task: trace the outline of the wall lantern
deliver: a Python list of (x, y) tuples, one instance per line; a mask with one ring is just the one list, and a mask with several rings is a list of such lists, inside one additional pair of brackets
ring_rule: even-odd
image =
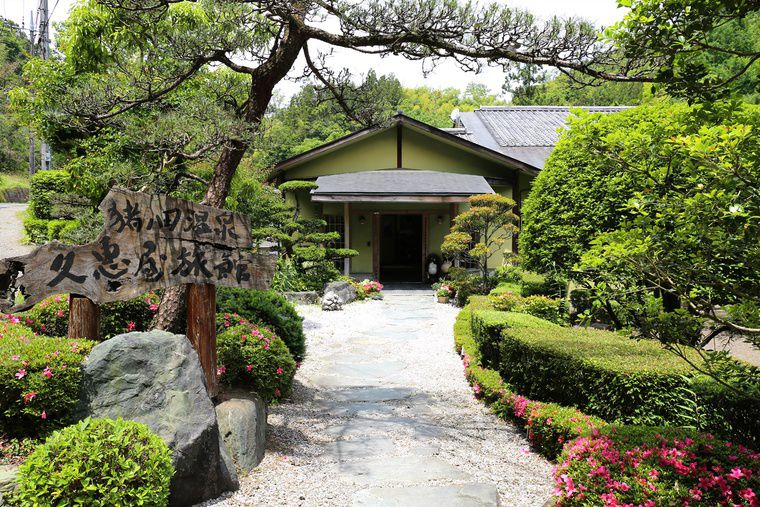
[(437, 222), (438, 224), (442, 224), (443, 222), (443, 217), (442, 215), (438, 215), (437, 218)]
[(360, 225), (364, 225), (366, 223), (366, 219), (364, 215), (360, 215), (359, 218), (359, 223)]

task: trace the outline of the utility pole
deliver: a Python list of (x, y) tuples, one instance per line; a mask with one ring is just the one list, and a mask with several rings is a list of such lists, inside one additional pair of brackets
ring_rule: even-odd
[[(36, 171), (36, 162), (35, 157), (36, 153), (34, 132), (31, 128), (29, 131), (29, 175), (30, 177), (34, 175)], [(34, 14), (30, 10), (30, 27), (31, 53), (33, 57), (35, 54), (36, 43), (35, 38), (36, 32), (35, 27)]]
[[(39, 22), (40, 26), (39, 33), (39, 54), (44, 60), (48, 60), (50, 51), (49, 26), (50, 24), (48, 6), (48, 0), (40, 0), (39, 9)], [(41, 170), (46, 170), (51, 169), (52, 156), (49, 145), (42, 138), (40, 149), (40, 166)]]

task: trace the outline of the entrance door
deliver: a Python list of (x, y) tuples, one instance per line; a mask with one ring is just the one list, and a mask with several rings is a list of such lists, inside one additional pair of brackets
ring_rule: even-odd
[(422, 263), (422, 236), (423, 232), (422, 215), (418, 214), (382, 214), (380, 218), (379, 253), (379, 277), (382, 282), (423, 282)]

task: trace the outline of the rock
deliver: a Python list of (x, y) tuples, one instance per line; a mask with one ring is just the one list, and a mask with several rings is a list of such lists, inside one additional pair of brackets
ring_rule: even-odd
[(214, 406), (207, 392), (204, 375), (197, 354), (185, 336), (161, 331), (124, 333), (95, 346), (83, 366), (83, 380), (78, 413), (81, 417), (112, 418), (120, 417), (143, 423), (164, 440), (172, 451), (175, 470), (171, 483), (170, 505), (179, 506), (192, 505), (218, 496), (223, 492), (236, 489), (238, 485), (234, 467), (224, 462), (224, 452), (220, 452), (221, 443)]
[(216, 406), (216, 411), (220, 434), (233, 462), (238, 475), (250, 472), (264, 459), (266, 432), (267, 410), (266, 404), (257, 394), (251, 394), (248, 399), (233, 398), (223, 402)]
[(343, 304), (340, 298), (337, 294), (326, 294), (322, 301), (322, 310), (327, 311), (339, 311), (343, 309)]
[(330, 295), (337, 295), (343, 305), (347, 304), (355, 300), (357, 296), (356, 289), (350, 283), (342, 281), (329, 282), (325, 287), (323, 301)]
[(291, 291), (289, 292), (284, 292), (283, 295), (288, 301), (294, 304), (320, 304), (320, 297), (316, 291)]
[(14, 465), (2, 465), (0, 468), (0, 506), (5, 505), (3, 498), (6, 495), (14, 491), (17, 487), (16, 480), (18, 473), (18, 467)]

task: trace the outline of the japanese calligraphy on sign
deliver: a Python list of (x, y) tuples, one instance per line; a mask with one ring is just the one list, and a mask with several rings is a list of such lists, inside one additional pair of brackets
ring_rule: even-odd
[[(69, 246), (54, 241), (25, 256), (0, 260), (0, 311), (22, 311), (49, 295), (67, 292), (83, 295), (98, 304), (133, 298), (149, 290), (187, 283), (222, 285), (261, 289), (271, 286), (276, 257), (273, 253), (245, 251), (253, 246), (248, 218), (242, 214), (210, 207), (163, 195), (152, 195), (113, 188), (100, 205), (105, 221), (104, 229), (96, 241), (85, 245)], [(17, 290), (25, 296), (23, 304), (12, 306)]]

